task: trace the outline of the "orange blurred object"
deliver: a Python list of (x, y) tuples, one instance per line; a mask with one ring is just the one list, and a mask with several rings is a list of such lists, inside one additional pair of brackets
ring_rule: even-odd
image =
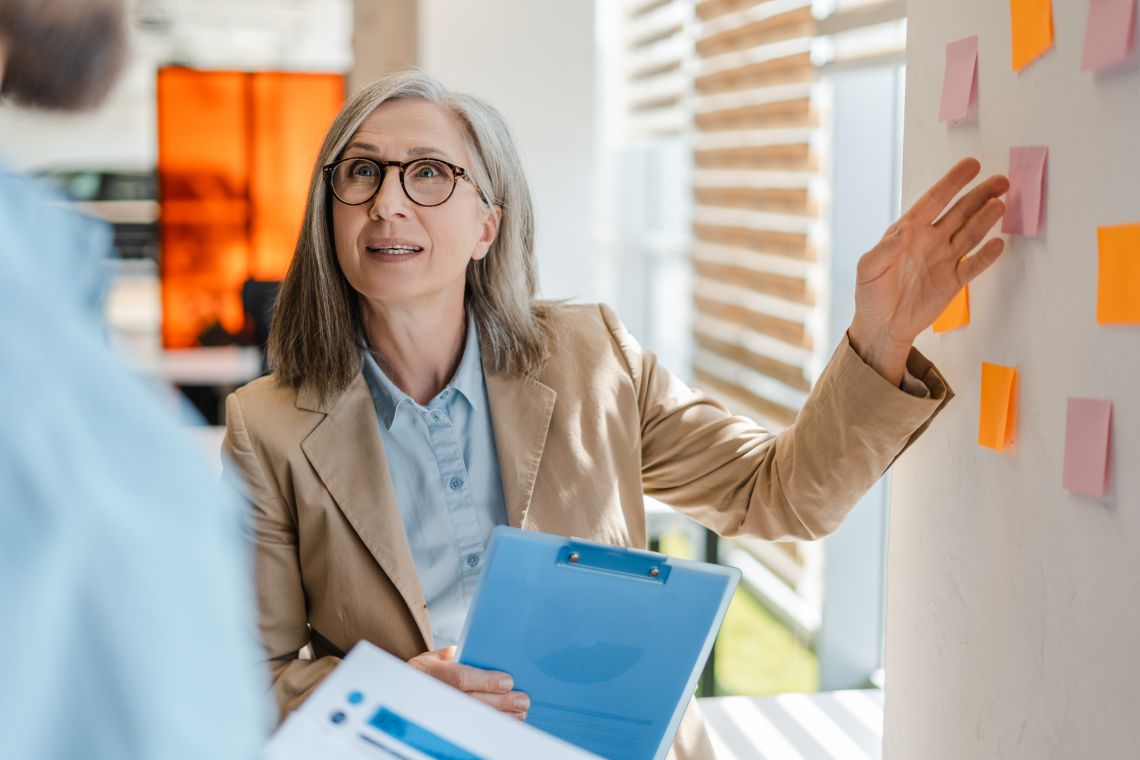
[(343, 77), (331, 75), (266, 72), (254, 75), (252, 82), (253, 108), (253, 165), (258, 169), (250, 175), (252, 210), (250, 276), (259, 280), (281, 280), (286, 273), (300, 229), (312, 172), (325, 134), (344, 101), (345, 89)]
[(288, 268), (302, 220), (310, 179), (323, 136), (344, 99), (344, 77), (333, 74), (200, 71), (182, 68), (163, 68), (158, 71), (158, 138), (161, 235), (162, 333), (165, 348), (182, 348), (200, 345), (203, 332), (219, 330), (236, 335), (246, 327), (240, 291), (246, 279), (280, 280)]

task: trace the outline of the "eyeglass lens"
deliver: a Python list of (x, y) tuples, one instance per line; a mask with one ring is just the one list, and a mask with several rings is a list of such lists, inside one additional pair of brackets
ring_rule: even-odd
[[(409, 198), (417, 204), (429, 206), (441, 204), (448, 199), (455, 186), (455, 174), (447, 164), (433, 159), (420, 159), (407, 165), (403, 173), (403, 186)], [(386, 172), (374, 161), (362, 158), (345, 160), (337, 165), (332, 174), (332, 188), (339, 199), (348, 204), (358, 204), (369, 200), (376, 192)]]

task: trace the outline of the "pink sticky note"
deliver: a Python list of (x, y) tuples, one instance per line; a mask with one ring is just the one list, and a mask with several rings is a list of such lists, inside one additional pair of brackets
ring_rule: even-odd
[(964, 119), (968, 114), (976, 96), (978, 45), (978, 39), (976, 35), (948, 43), (946, 47), (946, 61), (939, 120), (943, 122)]
[(1002, 233), (1036, 236), (1039, 232), (1044, 206), (1045, 169), (1048, 152), (1048, 148), (1044, 146), (1010, 148), (1009, 173), (1010, 187), (1005, 197), (1006, 209), (1003, 219)]
[(1063, 473), (1063, 489), (1095, 497), (1102, 497), (1107, 490), (1110, 474), (1110, 467), (1112, 403), (1108, 401), (1082, 398), (1068, 398), (1064, 468)]
[(1124, 61), (1128, 56), (1132, 47), (1136, 0), (1090, 0), (1081, 70), (1087, 71), (1115, 65)]

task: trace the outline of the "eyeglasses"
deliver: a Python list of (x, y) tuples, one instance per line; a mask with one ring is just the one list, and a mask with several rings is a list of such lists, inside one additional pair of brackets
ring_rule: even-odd
[(399, 169), (401, 185), (407, 197), (418, 205), (426, 207), (438, 206), (450, 199), (460, 179), (469, 182), (483, 201), (488, 201), (475, 181), (464, 168), (439, 159), (429, 158), (419, 159), (408, 162), (390, 161), (377, 161), (365, 158), (349, 157), (322, 167), (322, 171), (336, 198), (346, 205), (360, 205), (371, 201), (379, 190), (387, 173), (388, 166)]

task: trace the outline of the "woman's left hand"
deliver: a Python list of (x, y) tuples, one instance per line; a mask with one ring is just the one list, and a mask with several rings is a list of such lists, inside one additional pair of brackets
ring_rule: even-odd
[(1004, 249), (1003, 239), (991, 239), (972, 255), (968, 255), (1005, 213), (1000, 197), (1009, 189), (1009, 181), (1002, 175), (993, 175), (976, 186), (943, 215), (944, 208), (980, 173), (980, 163), (972, 157), (959, 162), (888, 229), (879, 244), (858, 261), (855, 316), (847, 335), (854, 351), (896, 387), (901, 383), (912, 342), (946, 308), (960, 289), (996, 261)]

